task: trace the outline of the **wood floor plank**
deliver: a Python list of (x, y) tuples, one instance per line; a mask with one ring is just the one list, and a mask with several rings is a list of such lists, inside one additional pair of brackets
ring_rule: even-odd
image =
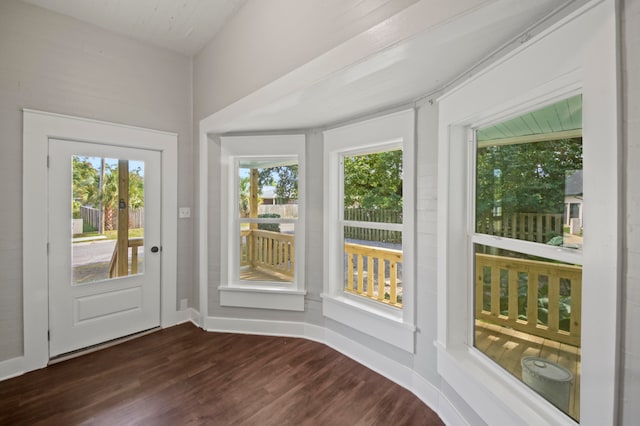
[(209, 425), (443, 425), (438, 416), (412, 393), (323, 344), (302, 339), (205, 332), (190, 324), (183, 324), (47, 367), (0, 383), (0, 424), (23, 425)]

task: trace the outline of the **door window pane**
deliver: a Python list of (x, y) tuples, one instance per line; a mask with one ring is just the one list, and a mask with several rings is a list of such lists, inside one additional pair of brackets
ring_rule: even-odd
[[(144, 270), (144, 162), (140, 161), (74, 155), (71, 159), (72, 167), (72, 257), (72, 284), (84, 284), (129, 275), (142, 274)], [(121, 169), (126, 171), (125, 175), (120, 174)]]

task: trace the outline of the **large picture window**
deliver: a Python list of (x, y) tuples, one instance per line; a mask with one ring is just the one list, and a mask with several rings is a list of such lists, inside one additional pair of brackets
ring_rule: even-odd
[(617, 424), (618, 404), (618, 380), (620, 296), (620, 154), (616, 49), (615, 2), (592, 2), (564, 19), (439, 99), (438, 192), (438, 372), (487, 424), (539, 424), (588, 425)]
[(478, 129), (475, 134), (475, 230), (471, 237), (474, 255), (475, 337), (474, 346), (568, 415), (579, 421), (581, 338), (582, 261), (583, 228), (565, 225), (567, 197), (582, 196), (582, 101), (578, 95), (494, 125)]

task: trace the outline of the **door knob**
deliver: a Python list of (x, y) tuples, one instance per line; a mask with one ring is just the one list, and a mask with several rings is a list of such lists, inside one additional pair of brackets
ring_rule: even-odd
[(160, 249), (156, 246), (154, 246), (151, 248), (151, 252), (153, 253), (157, 253), (159, 250)]

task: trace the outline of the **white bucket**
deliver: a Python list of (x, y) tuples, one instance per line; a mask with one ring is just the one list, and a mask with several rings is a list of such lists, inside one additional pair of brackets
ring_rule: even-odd
[(571, 384), (574, 375), (567, 369), (559, 365), (542, 358), (534, 357), (525, 357), (521, 359), (522, 371), (522, 381), (529, 386), (554, 405), (566, 413), (568, 413)]

